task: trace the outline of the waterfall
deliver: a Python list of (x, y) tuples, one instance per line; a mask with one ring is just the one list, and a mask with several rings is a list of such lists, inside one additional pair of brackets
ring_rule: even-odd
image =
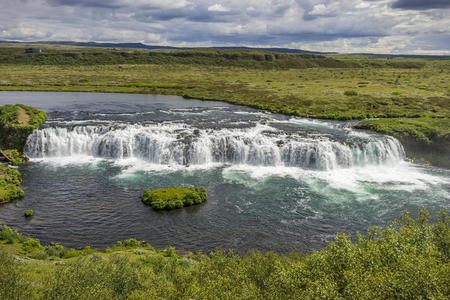
[(65, 157), (76, 155), (84, 155), (111, 159), (138, 158), (154, 164), (173, 165), (199, 165), (211, 163), (241, 164), (259, 166), (283, 166), (322, 170), (398, 162), (404, 158), (404, 151), (402, 146), (394, 137), (373, 135), (349, 138), (342, 141), (332, 139), (326, 135), (312, 135), (308, 136), (285, 132), (266, 125), (257, 125), (251, 128), (200, 129), (186, 124), (175, 123), (163, 124), (99, 126), (50, 127), (37, 130), (29, 137), (24, 150), (30, 158)]

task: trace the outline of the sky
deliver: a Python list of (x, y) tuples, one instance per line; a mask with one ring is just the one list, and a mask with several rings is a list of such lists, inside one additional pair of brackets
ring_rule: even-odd
[(194, 47), (225, 46), (281, 47), (318, 51), (327, 51), (345, 53), (377, 53), (450, 55), (450, 0), (246, 0), (231, 0), (227, 1), (211, 0), (0, 0), (0, 40), (33, 41), (84, 41), (107, 42), (140, 42), (151, 45), (188, 46)]

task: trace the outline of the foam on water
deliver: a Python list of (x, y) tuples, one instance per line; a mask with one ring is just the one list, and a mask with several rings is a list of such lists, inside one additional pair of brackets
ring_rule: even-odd
[(403, 160), (404, 152), (400, 143), (395, 138), (384, 136), (371, 136), (342, 140), (333, 140), (328, 135), (314, 134), (306, 135), (284, 132), (268, 125), (260, 124), (247, 128), (204, 129), (183, 123), (168, 122), (157, 124), (116, 124), (112, 126), (99, 125), (95, 126), (49, 127), (35, 131), (29, 138), (25, 150), (31, 158), (45, 158), (66, 157), (81, 155), (119, 160), (134, 158), (143, 160), (150, 164), (169, 166), (213, 165), (219, 163), (236, 165), (290, 167), (319, 170), (330, 170), (360, 166), (395, 164)]
[[(450, 184), (450, 179), (436, 175), (432, 175), (425, 172), (419, 167), (409, 162), (400, 162), (397, 164), (389, 167), (383, 166), (374, 166), (343, 168), (324, 171), (310, 170), (298, 168), (286, 167), (261, 167), (238, 165), (228, 167), (223, 170), (223, 177), (232, 182), (237, 182), (251, 186), (264, 183), (263, 179), (270, 176), (289, 177), (308, 184), (309, 189), (333, 199), (339, 198), (337, 191), (345, 191), (344, 198), (348, 197), (348, 193), (352, 194), (358, 199), (366, 200), (369, 199), (377, 199), (377, 194), (372, 189), (379, 189), (397, 191), (399, 190), (412, 193), (421, 190), (426, 190), (435, 185), (439, 185)], [(446, 198), (450, 197), (449, 193), (442, 189), (442, 197)]]

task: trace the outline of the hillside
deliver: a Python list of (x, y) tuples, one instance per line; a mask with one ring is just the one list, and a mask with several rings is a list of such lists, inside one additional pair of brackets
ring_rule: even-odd
[(319, 55), (305, 54), (279, 53), (267, 51), (245, 50), (217, 50), (213, 49), (195, 50), (189, 50), (170, 52), (158, 52), (142, 50), (106, 49), (60, 50), (46, 49), (40, 53), (25, 53), (24, 48), (0, 48), (0, 64), (50, 65), (87, 65), (120, 64), (193, 64), (219, 66), (226, 66), (269, 69), (274, 68), (280, 69), (295, 68), (299, 69), (317, 67), (331, 67), (335, 68), (358, 67), (358, 65), (352, 62), (345, 62), (331, 58)]
[(54, 48), (111, 48), (134, 49), (159, 50), (189, 50), (210, 49), (233, 50), (247, 50), (268, 51), (284, 53), (297, 53), (320, 54), (329, 54), (333, 52), (324, 52), (310, 51), (299, 49), (284, 48), (276, 47), (266, 48), (256, 47), (234, 46), (199, 47), (180, 47), (172, 46), (148, 45), (141, 43), (117, 43), (95, 42), (86, 42), (64, 41), (49, 41), (27, 42), (4, 41), (0, 41), (0, 47), (31, 47)]

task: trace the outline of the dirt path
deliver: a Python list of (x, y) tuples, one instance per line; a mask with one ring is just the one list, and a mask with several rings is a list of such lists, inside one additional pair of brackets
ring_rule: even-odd
[(27, 126), (29, 123), (30, 118), (29, 116), (23, 108), (19, 107), (18, 108), (18, 121), (21, 126)]

